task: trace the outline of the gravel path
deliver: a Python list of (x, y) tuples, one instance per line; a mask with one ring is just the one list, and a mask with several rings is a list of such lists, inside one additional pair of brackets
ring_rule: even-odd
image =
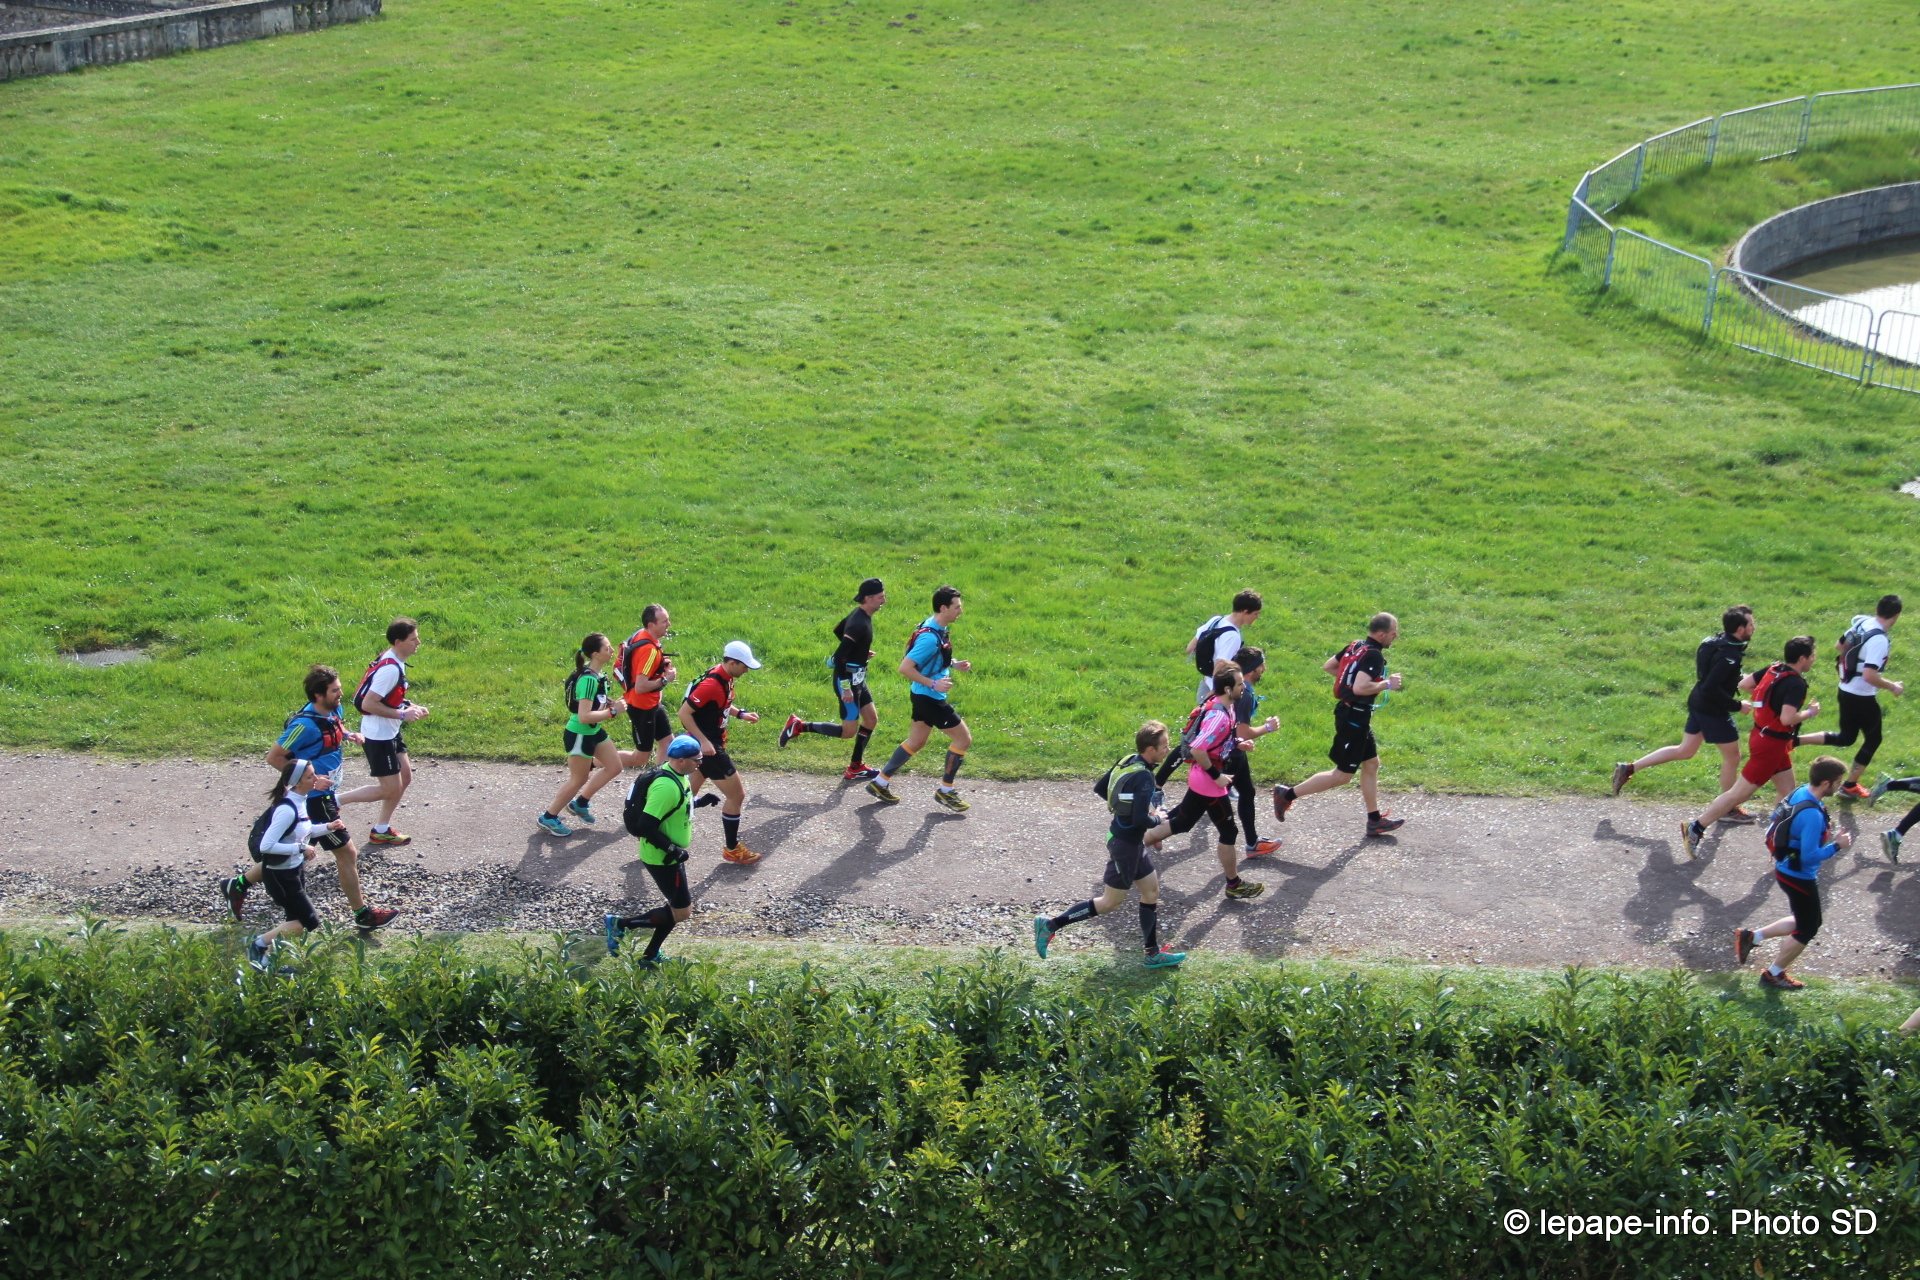
[[(1357, 789), (1302, 800), (1285, 824), (1262, 826), (1286, 846), (1243, 872), (1269, 888), (1252, 902), (1225, 902), (1208, 827), (1155, 853), (1162, 872), (1162, 938), (1177, 945), (1276, 954), (1363, 954), (1459, 964), (1731, 967), (1730, 932), (1785, 914), (1756, 827), (1719, 827), (1698, 863), (1678, 849), (1678, 822), (1693, 809), (1602, 798), (1538, 800), (1403, 794), (1387, 801), (1409, 823), (1395, 838), (1364, 840)], [(697, 812), (691, 875), (698, 909), (689, 927), (703, 935), (873, 942), (1030, 944), (1030, 918), (1089, 896), (1103, 866), (1104, 812), (1085, 782), (969, 783), (965, 816), (932, 806), (930, 781), (909, 772), (893, 808), (824, 776), (750, 773), (743, 839), (767, 858), (752, 869), (722, 863), (716, 810)], [(83, 905), (108, 916), (210, 922), (225, 918), (214, 880), (246, 860), (244, 836), (271, 776), (256, 760), (127, 763), (66, 754), (0, 754), (0, 920), (65, 914)], [(398, 820), (414, 845), (362, 854), (371, 900), (404, 909), (389, 935), (415, 930), (596, 930), (603, 910), (644, 910), (658, 899), (619, 823), (615, 788), (602, 794), (600, 824), (562, 840), (537, 831), (532, 820), (558, 783), (557, 768), (423, 760)], [(1800, 968), (1811, 975), (1920, 975), (1920, 885), (1911, 869), (1886, 864), (1873, 835), (1902, 811), (1891, 801), (1875, 812), (1837, 804), (1839, 822), (1864, 836), (1822, 876), (1828, 922)], [(1138, 937), (1132, 908), (1064, 932), (1055, 946), (1133, 953)], [(326, 858), (308, 876), (321, 916), (344, 922), (345, 908)], [(257, 892), (248, 921), (270, 922), (272, 906)], [(346, 810), (362, 837), (371, 808)]]

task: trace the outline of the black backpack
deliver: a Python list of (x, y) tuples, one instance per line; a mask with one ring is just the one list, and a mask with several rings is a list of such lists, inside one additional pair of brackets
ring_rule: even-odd
[[(584, 668), (568, 674), (563, 687), (563, 700), (567, 711), (571, 714), (575, 713), (578, 699), (574, 696), (579, 676), (593, 674)], [(602, 675), (594, 693), (595, 710), (600, 710), (599, 702), (606, 697), (605, 677)]]
[(1200, 675), (1209, 676), (1213, 674), (1215, 661), (1215, 648), (1220, 635), (1237, 629), (1228, 619), (1226, 615), (1219, 615), (1209, 620), (1197, 637), (1193, 654), (1196, 668)]
[(249, 853), (255, 862), (263, 862), (268, 855), (263, 851), (262, 844), (276, 812), (283, 804), (294, 808), (296, 822), (301, 814), (301, 802), (295, 793), (290, 792), (273, 803), (255, 819), (249, 832), (247, 843)]
[(1785, 800), (1779, 802), (1769, 816), (1764, 832), (1764, 841), (1767, 851), (1778, 860), (1783, 857), (1794, 871), (1802, 870), (1801, 851), (1791, 847), (1791, 829), (1793, 823), (1801, 813), (1811, 809), (1824, 809), (1817, 797), (1795, 803)]
[(1841, 635), (1837, 643), (1837, 669), (1842, 683), (1858, 678), (1861, 670), (1860, 656), (1866, 642), (1873, 637), (1886, 635), (1885, 630), (1869, 622), (1852, 626)]
[[(653, 783), (673, 771), (666, 766), (653, 766), (640, 773), (630, 788), (623, 807), (623, 822), (628, 833), (639, 839), (643, 834), (640, 822), (645, 813), (645, 804)], [(686, 788), (682, 787), (680, 801), (658, 820), (663, 823), (677, 813), (682, 804), (686, 803)]]

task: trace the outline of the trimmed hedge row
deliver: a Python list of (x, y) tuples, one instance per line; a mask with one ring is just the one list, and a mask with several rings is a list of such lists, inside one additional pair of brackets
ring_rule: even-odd
[[(696, 966), (646, 973), (624, 959), (587, 969), (552, 947), (518, 968), (474, 964), (452, 947), (423, 944), (375, 967), (344, 947), (318, 947), (292, 979), (247, 972), (220, 937), (154, 932), (128, 940), (98, 930), (72, 946), (0, 936), (0, 1275), (494, 1276), (1003, 1277), (1134, 1275), (1432, 1276), (1678, 1274), (1764, 1262), (1765, 1275), (1912, 1274), (1920, 1236), (1920, 1065), (1913, 1045), (1830, 1021), (1775, 1031), (1715, 1005), (1684, 977), (1568, 977), (1542, 1000), (1465, 1002), (1441, 986), (1411, 998), (1356, 980), (1302, 987), (1254, 982), (1201, 991), (1173, 981), (1134, 998), (1078, 999), (1035, 993), (1025, 963), (992, 957), (930, 974), (911, 994), (828, 980), (801, 966), (751, 980)], [(1506, 1233), (1500, 1216), (1512, 1208), (1570, 1213), (1709, 1213), (1716, 1233), (1568, 1241)], [(1880, 1217), (1872, 1236), (1732, 1237), (1730, 1207), (1814, 1213), (1865, 1206)]]

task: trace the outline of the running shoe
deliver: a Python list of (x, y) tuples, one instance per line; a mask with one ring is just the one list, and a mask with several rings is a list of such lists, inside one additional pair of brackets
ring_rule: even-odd
[(639, 967), (646, 969), (657, 969), (673, 959), (662, 953), (655, 953), (651, 955), (642, 955), (638, 962)]
[(899, 798), (888, 784), (877, 775), (868, 781), (865, 789), (868, 794), (887, 804), (895, 804), (899, 802)]
[(1856, 781), (1847, 784), (1840, 788), (1838, 794), (1850, 800), (1870, 800), (1876, 797), (1871, 792)]
[(1228, 886), (1225, 890), (1225, 896), (1231, 899), (1241, 900), (1254, 898), (1263, 893), (1265, 888), (1264, 883), (1243, 879), (1236, 885)]
[(1036, 916), (1033, 921), (1034, 943), (1037, 955), (1044, 960), (1048, 954), (1048, 948), (1054, 935), (1054, 930), (1050, 927), (1049, 918), (1044, 916)]
[(257, 971), (268, 972), (270, 965), (271, 944), (261, 935), (257, 935), (249, 940), (247, 947), (248, 963)]
[(1383, 812), (1378, 819), (1368, 819), (1366, 826), (1365, 835), (1369, 837), (1378, 837), (1388, 835), (1405, 825), (1405, 819), (1394, 818)]
[(1629, 762), (1621, 762), (1614, 765), (1611, 777), (1611, 794), (1617, 797), (1626, 783), (1632, 776), (1634, 772), (1634, 765)]
[(738, 865), (751, 865), (761, 860), (762, 855), (749, 849), (742, 844), (737, 844), (724, 850), (722, 856), (725, 861)]
[(1257, 843), (1244, 847), (1244, 857), (1251, 858), (1265, 856), (1278, 852), (1282, 846), (1282, 842), (1277, 839), (1261, 839)]
[(789, 744), (791, 740), (801, 732), (805, 722), (796, 714), (790, 714), (785, 724), (778, 735), (778, 747), (783, 749)]
[(356, 910), (353, 917), (356, 928), (366, 931), (378, 930), (388, 924), (400, 914), (396, 909), (368, 905)]
[(1699, 855), (1699, 846), (1701, 834), (1696, 831), (1693, 821), (1686, 821), (1681, 824), (1682, 842), (1689, 859), (1697, 859)]
[(567, 811), (585, 823), (591, 825), (597, 823), (589, 802), (576, 797), (567, 805)]
[(396, 847), (408, 845), (412, 842), (412, 838), (390, 828), (386, 833), (370, 829), (368, 840), (369, 844), (383, 846)]
[(249, 886), (242, 875), (236, 875), (222, 883), (221, 892), (227, 903), (232, 916), (237, 921), (241, 919)]
[(1734, 942), (1734, 947), (1737, 965), (1743, 966), (1747, 963), (1756, 941), (1754, 931), (1742, 928), (1737, 930)]
[(1721, 818), (1719, 822), (1731, 825), (1746, 825), (1755, 823), (1757, 819), (1756, 815), (1742, 807), (1737, 807)]
[(607, 950), (610, 957), (617, 956), (620, 943), (624, 933), (619, 917), (614, 914), (604, 914), (603, 919), (603, 929)]
[(954, 812), (965, 812), (970, 808), (969, 804), (964, 800), (956, 790), (951, 788), (942, 787), (935, 790), (933, 798), (936, 803)]
[(1903, 834), (1896, 829), (1890, 829), (1881, 833), (1881, 842), (1883, 850), (1890, 862), (1897, 864), (1899, 859), (1899, 852), (1903, 839)]
[(1805, 984), (1784, 972), (1776, 975), (1770, 970), (1763, 970), (1759, 976), (1759, 981), (1762, 986), (1786, 991), (1804, 990)]
[(850, 764), (843, 774), (843, 781), (852, 782), (864, 782), (872, 780), (878, 776), (878, 770), (870, 766)]
[(1894, 780), (1891, 774), (1882, 773), (1879, 779), (1869, 792), (1868, 798), (1869, 804), (1876, 804), (1889, 788)]
[(1157, 951), (1146, 956), (1144, 962), (1146, 968), (1152, 969), (1175, 968), (1187, 958), (1185, 953), (1173, 951), (1170, 946), (1163, 944)]
[(1294, 804), (1297, 797), (1292, 791), (1288, 784), (1281, 783), (1275, 786), (1272, 793), (1272, 805), (1276, 821), (1284, 822), (1286, 813)]
[(561, 836), (568, 836), (573, 832), (562, 819), (542, 811), (537, 821), (539, 826), (550, 834)]

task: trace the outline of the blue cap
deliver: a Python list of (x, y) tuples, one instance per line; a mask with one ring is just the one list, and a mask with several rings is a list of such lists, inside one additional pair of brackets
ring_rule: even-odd
[(693, 736), (684, 733), (675, 736), (668, 745), (667, 754), (670, 759), (683, 759), (697, 757), (701, 754), (699, 743)]

